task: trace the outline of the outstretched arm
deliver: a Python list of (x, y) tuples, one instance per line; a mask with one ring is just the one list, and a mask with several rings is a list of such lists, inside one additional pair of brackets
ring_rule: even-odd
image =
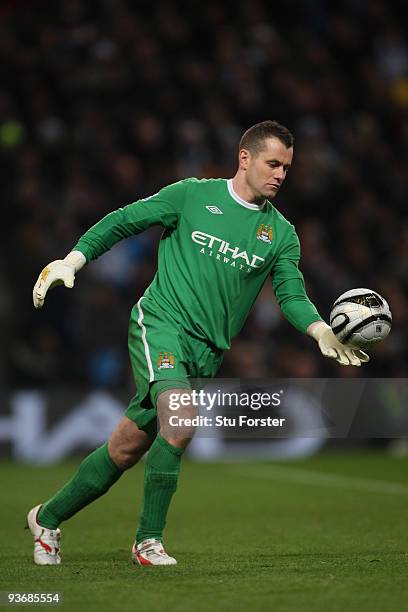
[(272, 271), (272, 284), (279, 305), (288, 321), (300, 331), (306, 333), (316, 340), (323, 355), (334, 359), (342, 365), (351, 365), (358, 366), (369, 361), (368, 355), (359, 349), (340, 343), (337, 339), (329, 325), (325, 323), (316, 308), (307, 295), (302, 273), (299, 269), (300, 249), (299, 241), (296, 234), (293, 230)]
[(33, 302), (36, 309), (43, 307), (47, 290), (59, 285), (64, 285), (68, 288), (73, 288), (75, 275), (83, 266), (103, 254), (122, 239), (137, 234), (154, 225), (160, 225), (167, 228), (175, 228), (183, 209), (186, 198), (187, 181), (181, 181), (163, 188), (156, 194), (148, 198), (142, 199), (110, 213), (101, 219), (82, 236), (72, 250), (64, 259), (51, 262), (41, 271), (33, 290)]

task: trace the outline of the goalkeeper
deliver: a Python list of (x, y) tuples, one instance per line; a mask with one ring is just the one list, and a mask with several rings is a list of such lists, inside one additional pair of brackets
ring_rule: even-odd
[[(133, 562), (145, 565), (168, 565), (177, 563), (163, 548), (163, 532), (170, 503), (177, 486), (182, 456), (194, 432), (192, 428), (167, 428), (170, 394), (189, 393), (189, 378), (213, 377), (219, 369), (224, 351), (230, 348), (231, 339), (237, 335), (264, 283), (270, 279), (279, 306), (290, 323), (316, 340), (322, 353), (344, 365), (359, 366), (369, 358), (362, 351), (340, 344), (307, 296), (302, 275), (298, 267), (300, 255), (299, 241), (294, 228), (271, 203), (285, 179), (293, 158), (293, 137), (285, 127), (274, 121), (265, 121), (249, 128), (240, 140), (237, 172), (232, 179), (186, 179), (163, 188), (155, 195), (135, 202), (108, 214), (85, 233), (65, 259), (52, 262), (43, 269), (33, 290), (34, 307), (42, 308), (48, 289), (60, 284), (73, 288), (75, 275), (81, 268), (103, 254), (121, 239), (137, 234), (153, 225), (161, 225), (164, 229), (159, 248), (158, 270), (151, 285), (132, 310), (129, 329), (129, 351), (137, 392), (108, 442), (84, 459), (75, 475), (52, 498), (30, 510), (27, 521), (34, 540), (34, 562), (43, 565), (60, 564), (60, 524), (102, 495), (149, 450), (145, 464), (143, 505), (132, 551)], [(192, 405), (180, 407), (178, 417), (192, 416)]]

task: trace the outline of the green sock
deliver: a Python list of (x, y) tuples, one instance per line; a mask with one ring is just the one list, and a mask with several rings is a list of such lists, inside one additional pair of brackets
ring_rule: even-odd
[(41, 507), (37, 520), (41, 526), (51, 529), (56, 529), (62, 521), (67, 520), (77, 512), (108, 491), (111, 485), (115, 483), (123, 473), (112, 460), (108, 452), (108, 446), (106, 442), (102, 447), (98, 448), (83, 460), (78, 470), (71, 480)]
[(137, 543), (149, 538), (155, 538), (161, 540), (171, 499), (177, 487), (177, 483), (180, 470), (181, 456), (184, 452), (184, 448), (179, 448), (172, 445), (158, 434), (150, 449), (146, 460), (144, 482), (144, 497), (141, 515), (136, 537)]

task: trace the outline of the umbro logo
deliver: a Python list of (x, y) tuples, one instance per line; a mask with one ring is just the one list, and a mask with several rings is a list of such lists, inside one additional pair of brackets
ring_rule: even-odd
[(223, 214), (223, 213), (217, 206), (211, 205), (209, 205), (205, 207), (207, 208), (205, 209), (209, 210), (212, 214)]

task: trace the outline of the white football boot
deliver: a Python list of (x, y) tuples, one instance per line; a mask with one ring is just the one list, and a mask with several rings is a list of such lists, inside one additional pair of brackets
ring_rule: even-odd
[(38, 512), (42, 505), (38, 505), (30, 510), (27, 516), (27, 526), (34, 538), (34, 562), (39, 565), (58, 565), (61, 563), (60, 548), (60, 543), (61, 533), (59, 528), (53, 530), (43, 527), (37, 523), (37, 518)]
[(138, 544), (134, 543), (132, 550), (132, 559), (133, 563), (141, 565), (173, 565), (177, 564), (177, 560), (168, 555), (164, 549), (162, 542), (157, 539), (146, 539)]

